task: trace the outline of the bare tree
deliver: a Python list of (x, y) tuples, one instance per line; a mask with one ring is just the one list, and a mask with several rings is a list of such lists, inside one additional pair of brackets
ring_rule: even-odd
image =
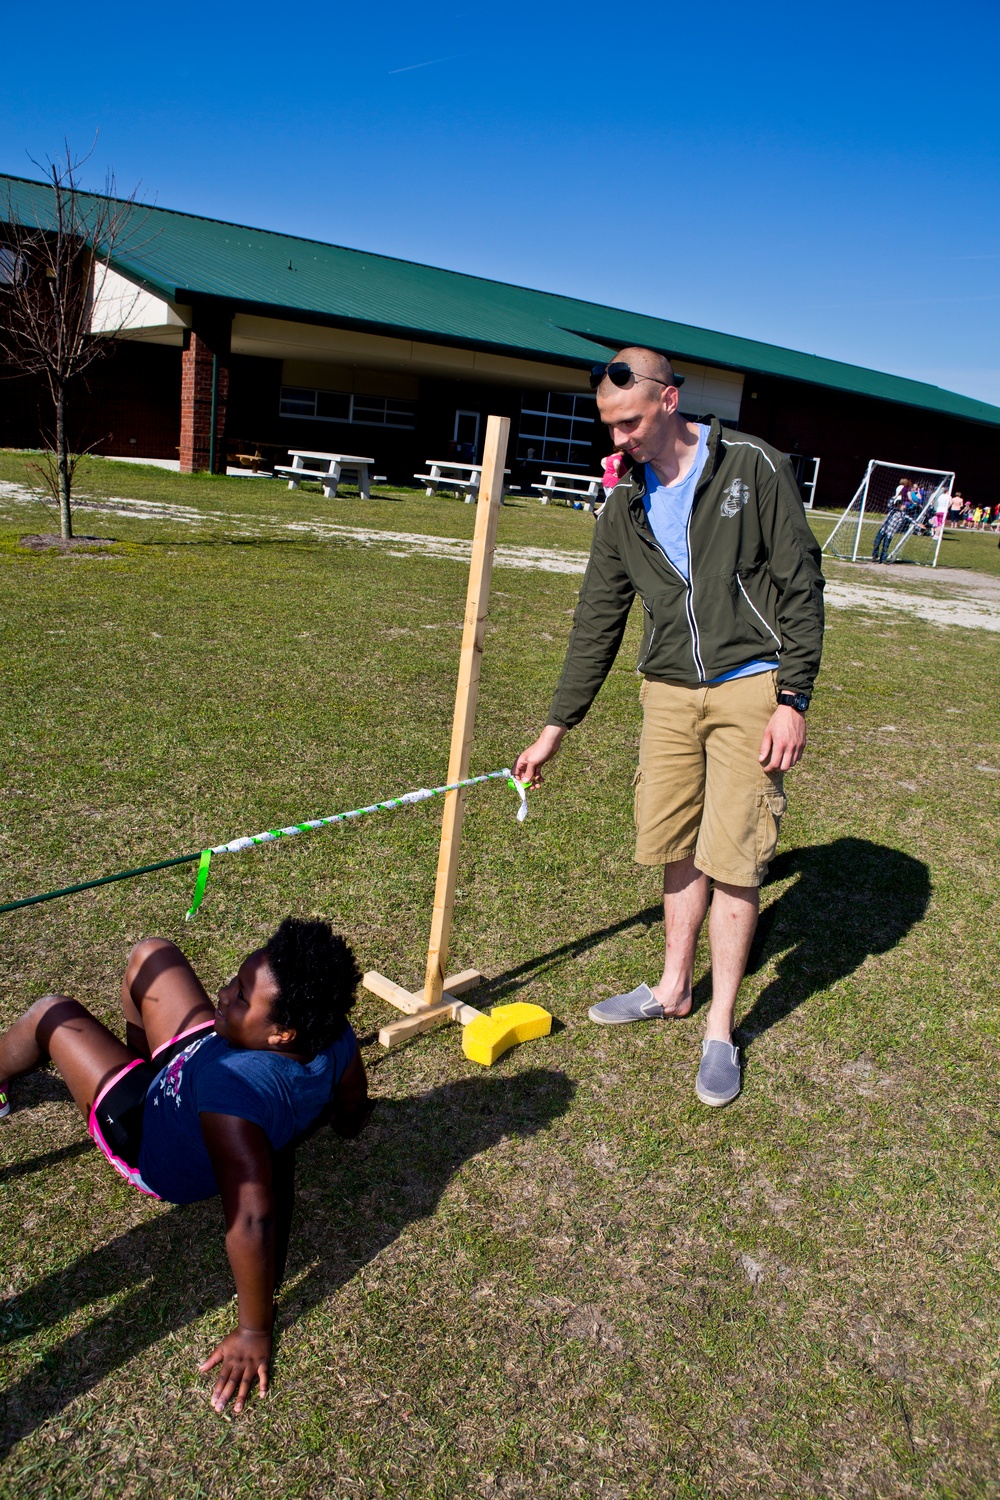
[[(137, 207), (135, 194), (119, 198), (113, 175), (108, 176), (103, 195), (84, 193), (79, 186), (79, 171), (87, 158), (75, 159), (67, 143), (64, 154), (43, 169), (52, 187), (42, 206), (26, 213), (9, 188), (6, 204), (0, 203), (0, 351), (17, 373), (43, 377), (53, 403), (54, 431), (50, 452), (36, 469), (59, 508), (61, 537), (72, 537), (71, 485), (80, 455), (72, 453), (67, 421), (70, 394), (84, 370), (115, 347), (109, 338), (90, 333), (94, 302), (117, 256), (136, 248), (136, 235), (145, 216)], [(119, 318), (119, 329), (128, 322), (128, 313)]]

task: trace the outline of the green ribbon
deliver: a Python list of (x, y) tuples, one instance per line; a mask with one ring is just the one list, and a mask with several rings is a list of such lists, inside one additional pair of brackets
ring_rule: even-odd
[(520, 823), (524, 822), (528, 814), (528, 810), (526, 793), (530, 786), (530, 781), (519, 782), (512, 774), (508, 779), (507, 784), (519, 795), (520, 803), (516, 819)]
[(185, 921), (190, 920), (197, 912), (202, 902), (207, 885), (212, 854), (211, 848), (206, 848), (201, 852), (191, 904), (185, 916)]

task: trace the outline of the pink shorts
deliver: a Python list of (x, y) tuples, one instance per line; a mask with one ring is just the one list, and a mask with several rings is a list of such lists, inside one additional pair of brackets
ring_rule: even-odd
[(154, 1198), (160, 1197), (143, 1180), (139, 1171), (139, 1162), (146, 1097), (150, 1087), (165, 1067), (197, 1037), (214, 1028), (214, 1021), (206, 1021), (186, 1030), (156, 1049), (150, 1061), (137, 1058), (124, 1065), (101, 1089), (91, 1108), (88, 1125), (89, 1134), (116, 1171), (139, 1190)]

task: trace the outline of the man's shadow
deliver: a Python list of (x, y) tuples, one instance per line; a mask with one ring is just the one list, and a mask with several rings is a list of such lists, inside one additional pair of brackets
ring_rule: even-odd
[[(768, 885), (798, 877), (773, 902), (764, 901), (747, 968), (752, 975), (779, 954), (775, 973), (738, 1028), (738, 1039), (744, 1048), (812, 996), (855, 971), (868, 956), (890, 950), (923, 918), (932, 892), (928, 865), (894, 848), (847, 836), (827, 844), (804, 847), (781, 854), (771, 863)], [(490, 980), (486, 989), (491, 1004), (505, 999), (615, 937), (642, 926), (647, 930), (662, 925), (662, 907), (656, 904), (602, 929), (572, 937), (552, 951), (532, 957)], [(711, 993), (710, 971), (695, 983), (693, 1011), (706, 1005)]]
[(745, 1047), (811, 997), (854, 972), (867, 957), (892, 950), (924, 917), (931, 895), (930, 870), (924, 862), (893, 848), (850, 836), (824, 844), (792, 850), (778, 856), (770, 866), (769, 883), (798, 878), (762, 910), (746, 973), (756, 973), (778, 954), (775, 973), (739, 1025), (736, 1039)]
[[(299, 1148), (298, 1198), (285, 1279), (293, 1282), (279, 1316), (278, 1331), (338, 1289), (413, 1222), (433, 1213), (448, 1182), (464, 1162), (507, 1137), (528, 1137), (548, 1127), (569, 1108), (575, 1085), (560, 1071), (536, 1068), (518, 1074), (464, 1078), (411, 1098), (379, 1101), (373, 1119), (359, 1139), (343, 1143), (326, 1128)], [(0, 1397), (0, 1455), (101, 1379), (167, 1335), (230, 1301), (234, 1288), (223, 1245), (224, 1225), (217, 1200), (165, 1211), (9, 1299), (0, 1309), (0, 1346), (57, 1324), (79, 1310), (114, 1297), (115, 1304), (52, 1348)], [(188, 1358), (193, 1368), (210, 1350), (192, 1345)], [(34, 1160), (40, 1169), (48, 1163), (44, 1155)]]

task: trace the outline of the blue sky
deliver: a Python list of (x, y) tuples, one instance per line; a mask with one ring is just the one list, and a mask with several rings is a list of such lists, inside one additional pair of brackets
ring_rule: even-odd
[(365, 248), (622, 306), (924, 379), (1000, 404), (1000, 3), (977, 3), (718, 3), (710, 8), (511, 2), (496, 8), (438, 4), (190, 4), (106, 13), (54, 0), (44, 8), (44, 37), (33, 6), (4, 7), (5, 52), (35, 59), (30, 69), (5, 68), (0, 89), (0, 169), (28, 175), (67, 138), (81, 151), (101, 132), (84, 180), (99, 187), (107, 167), (149, 202)]

